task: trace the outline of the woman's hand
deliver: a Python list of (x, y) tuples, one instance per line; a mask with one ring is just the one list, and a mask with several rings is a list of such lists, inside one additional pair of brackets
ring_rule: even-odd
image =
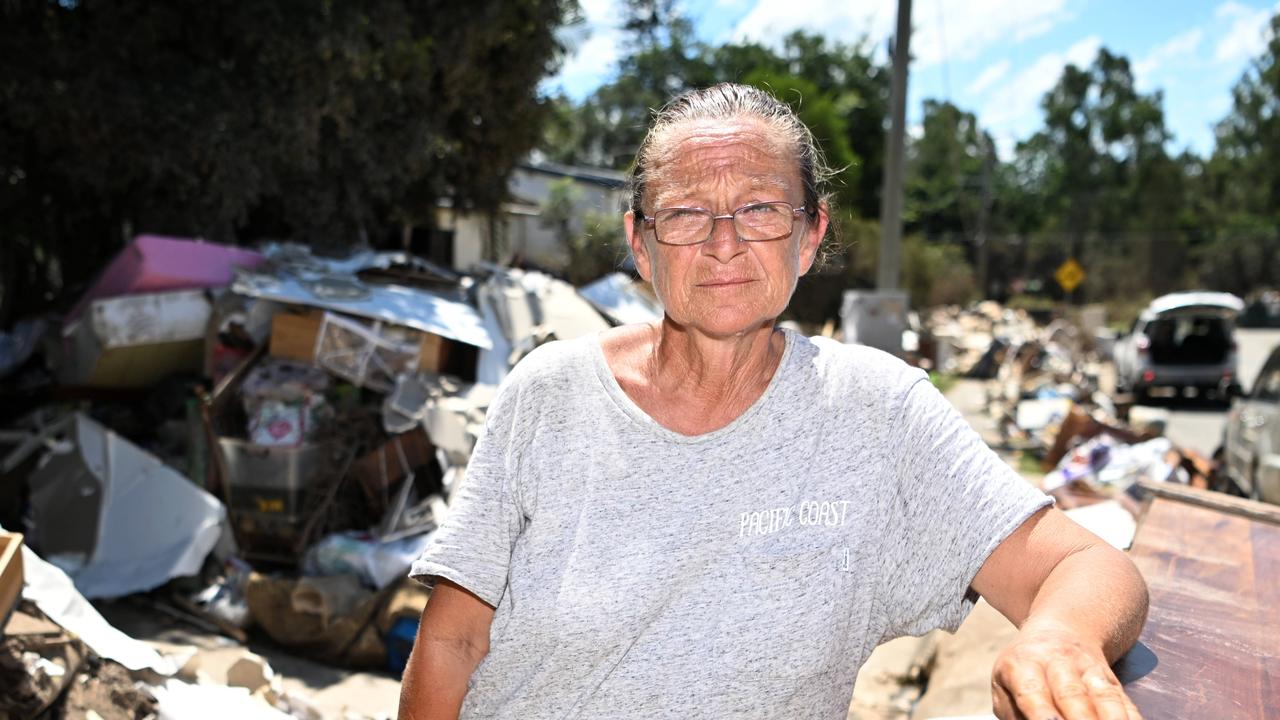
[(1117, 660), (1136, 643), (1148, 610), (1147, 586), (1129, 558), (1067, 518), (1061, 511), (1050, 509), (1037, 513), (1001, 543), (983, 565), (971, 587), (1021, 629), (1013, 642), (998, 655), (993, 671), (993, 707), (1000, 720), (1134, 720), (1141, 717), (1110, 668), (1108, 660)]
[(1124, 691), (1108, 664), (1101, 648), (1089, 646), (1079, 640), (1077, 634), (1064, 630), (1027, 627), (997, 657), (993, 670), (993, 704), (995, 715), (1002, 720), (1139, 720), (1141, 715)]

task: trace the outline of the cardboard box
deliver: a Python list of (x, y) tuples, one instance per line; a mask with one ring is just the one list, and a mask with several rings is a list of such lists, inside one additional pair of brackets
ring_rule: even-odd
[(351, 466), (349, 477), (354, 478), (363, 490), (371, 507), (377, 510), (384, 510), (388, 497), (395, 486), (417, 468), (435, 461), (435, 449), (426, 432), (420, 427), (392, 438), (388, 442), (357, 460)]
[(324, 314), (322, 310), (308, 309), (302, 312), (288, 310), (277, 313), (272, 319), (270, 342), (270, 354), (275, 357), (307, 363), (314, 363), (316, 340)]
[(24, 580), (22, 547), (23, 543), (23, 535), (15, 533), (0, 532), (0, 632), (2, 632), (12, 609), (17, 603), (21, 596)]

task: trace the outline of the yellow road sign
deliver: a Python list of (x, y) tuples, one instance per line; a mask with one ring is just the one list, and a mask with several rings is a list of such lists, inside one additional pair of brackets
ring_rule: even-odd
[(1057, 268), (1054, 274), (1054, 278), (1064, 291), (1070, 293), (1083, 282), (1086, 276), (1084, 269), (1074, 258), (1069, 258)]

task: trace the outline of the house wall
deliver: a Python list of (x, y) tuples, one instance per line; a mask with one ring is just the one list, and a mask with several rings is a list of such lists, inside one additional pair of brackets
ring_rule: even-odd
[(488, 220), (484, 215), (477, 213), (469, 213), (457, 217), (454, 226), (454, 268), (465, 271), (482, 260), (486, 240), (488, 236)]
[[(564, 176), (518, 167), (509, 179), (509, 191), (514, 201), (504, 216), (499, 231), (502, 236), (498, 252), (500, 261), (519, 256), (532, 263), (555, 272), (566, 270), (569, 259), (565, 238), (560, 237), (557, 229), (546, 227), (534, 208), (539, 207), (548, 199), (553, 185)], [(485, 258), (485, 249), (489, 243), (490, 227), (489, 219), (481, 213), (455, 213), (443, 208), (438, 221), (447, 224), (441, 226), (454, 231), (454, 268), (464, 271)], [(571, 231), (576, 233), (582, 230), (584, 216), (589, 212), (622, 213), (623, 191), (596, 183), (574, 179), (574, 209)]]
[[(508, 254), (519, 254), (536, 264), (558, 272), (564, 270), (569, 260), (565, 239), (560, 237), (556, 229), (546, 227), (539, 216), (509, 216), (508, 231)], [(572, 232), (581, 232), (582, 218), (590, 211), (598, 212), (621, 213), (622, 191), (590, 182), (575, 179), (575, 208)], [(523, 200), (541, 205), (548, 198), (553, 184), (561, 180), (561, 176), (518, 168), (513, 173), (510, 186), (512, 195)]]

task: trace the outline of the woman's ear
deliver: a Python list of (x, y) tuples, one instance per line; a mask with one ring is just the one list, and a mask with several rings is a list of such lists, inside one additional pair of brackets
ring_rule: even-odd
[(647, 282), (652, 282), (652, 268), (647, 246), (644, 241), (642, 233), (638, 230), (634, 211), (627, 211), (624, 215), (624, 230), (627, 242), (638, 274)]
[(819, 203), (816, 216), (806, 221), (804, 232), (800, 240), (801, 244), (799, 258), (799, 275), (805, 275), (812, 267), (829, 226), (829, 204), (824, 201)]

